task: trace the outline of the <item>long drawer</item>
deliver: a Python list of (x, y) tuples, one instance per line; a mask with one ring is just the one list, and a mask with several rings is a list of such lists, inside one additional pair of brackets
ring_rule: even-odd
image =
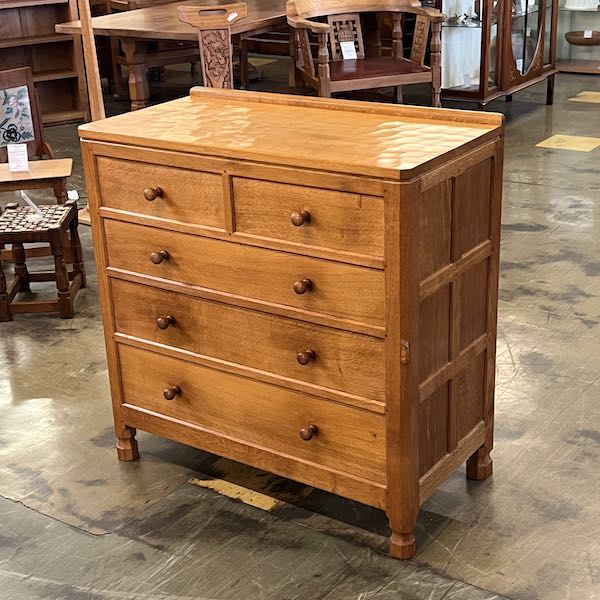
[(120, 160), (102, 156), (97, 158), (98, 177), (102, 206), (135, 213), (167, 221), (174, 221), (220, 229), (225, 228), (223, 189), (222, 176), (218, 174), (125, 160)]
[(307, 245), (327, 248), (351, 253), (383, 257), (383, 235), (384, 229), (383, 198), (352, 193), (236, 177), (232, 180), (235, 209), (236, 232), (295, 244), (297, 248)]
[(385, 439), (384, 416), (339, 404), (183, 361), (121, 344), (119, 350), (124, 404), (141, 408), (202, 427), (219, 434), (270, 450), (279, 454), (319, 464), (325, 467), (380, 483), (384, 482)]
[(111, 282), (117, 332), (268, 372), (312, 384), (383, 402), (384, 398), (384, 368), (383, 341), (369, 336), (351, 333), (223, 304), (116, 279)]
[(165, 279), (199, 286), (243, 297), (331, 315), (371, 324), (383, 325), (384, 313), (384, 271), (231, 243), (220, 240), (168, 231), (106, 219), (105, 230), (109, 261), (109, 266)]

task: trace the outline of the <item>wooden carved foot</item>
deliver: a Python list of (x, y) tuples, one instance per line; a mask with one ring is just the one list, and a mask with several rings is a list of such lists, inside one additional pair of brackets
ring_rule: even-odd
[(404, 560), (412, 558), (416, 552), (416, 546), (415, 537), (413, 532), (407, 533), (402, 533), (392, 532), (389, 544), (389, 554), (395, 558)]
[(475, 480), (485, 480), (491, 476), (493, 471), (493, 462), (488, 451), (485, 447), (481, 447), (467, 460), (467, 478)]
[(117, 438), (117, 444), (116, 444), (118, 459), (125, 462), (133, 461), (139, 458), (138, 446), (135, 437), (135, 430), (132, 430), (129, 437), (121, 438)]

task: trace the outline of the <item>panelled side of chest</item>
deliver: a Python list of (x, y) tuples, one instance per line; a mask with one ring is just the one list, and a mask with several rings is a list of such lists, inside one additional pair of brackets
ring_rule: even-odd
[(388, 187), (386, 194), (386, 412), (388, 487), (388, 514), (393, 532), (390, 549), (397, 557), (411, 557), (415, 550), (413, 532), (419, 507), (462, 463), (467, 462), (467, 476), (474, 479), (484, 479), (492, 473), (490, 454), (493, 442), (493, 412), (502, 168), (502, 137), (480, 147), (410, 182)]

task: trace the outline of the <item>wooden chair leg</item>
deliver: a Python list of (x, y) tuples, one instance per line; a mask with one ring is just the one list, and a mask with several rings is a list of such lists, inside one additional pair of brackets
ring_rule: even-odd
[(22, 243), (12, 243), (12, 250), (14, 262), (15, 275), (19, 281), (19, 291), (24, 292), (31, 292), (30, 286), (29, 275), (26, 263), (26, 254)]
[(72, 262), (74, 271), (81, 274), (81, 288), (86, 288), (86, 278), (85, 269), (83, 261), (83, 257), (82, 248), (78, 232), (78, 223), (76, 218), (70, 223), (70, 234), (71, 246)]
[(73, 304), (69, 288), (69, 279), (66, 265), (63, 254), (64, 250), (62, 234), (56, 231), (56, 235), (52, 236), (50, 244), (54, 258), (59, 312), (59, 316), (66, 319), (74, 317)]
[(6, 280), (2, 264), (0, 260), (0, 322), (10, 321), (11, 319), (10, 308), (8, 298)]
[(54, 192), (55, 198), (57, 199), (57, 203), (62, 204), (66, 202), (68, 198), (67, 191), (66, 179), (63, 178), (54, 182), (52, 185)]

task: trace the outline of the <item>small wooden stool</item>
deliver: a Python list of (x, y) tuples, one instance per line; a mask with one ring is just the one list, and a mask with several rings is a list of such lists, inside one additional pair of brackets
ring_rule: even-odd
[[(75, 201), (69, 201), (65, 204), (39, 206), (44, 218), (36, 221), (36, 213), (29, 207), (20, 208), (17, 204), (8, 204), (4, 213), (0, 215), (0, 246), (11, 243), (15, 270), (15, 277), (8, 287), (0, 261), (0, 321), (10, 321), (13, 314), (24, 313), (58, 312), (61, 318), (72, 318), (74, 314), (73, 303), (77, 292), (86, 285), (81, 245), (78, 233), (78, 222), (77, 207)], [(45, 242), (49, 244), (51, 252), (54, 257), (55, 271), (29, 273), (23, 244)], [(56, 281), (58, 296), (57, 300), (13, 301), (18, 292), (30, 292), (30, 282)], [(68, 273), (64, 258), (65, 239), (70, 239), (73, 270)]]

